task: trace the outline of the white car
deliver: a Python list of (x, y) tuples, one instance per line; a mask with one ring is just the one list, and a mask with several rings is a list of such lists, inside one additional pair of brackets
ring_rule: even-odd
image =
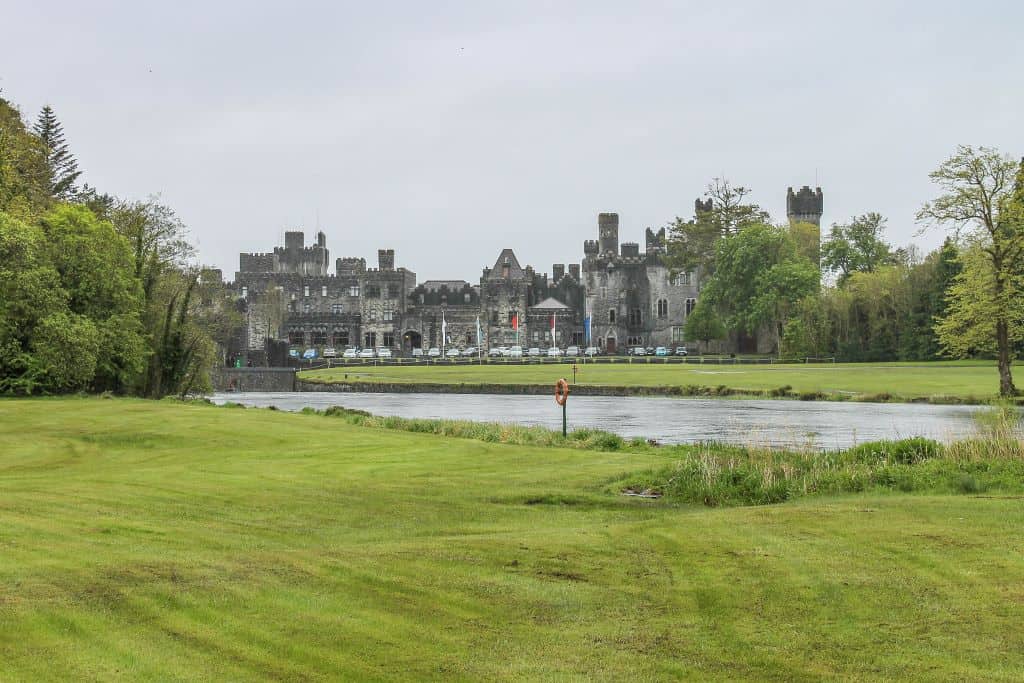
[(565, 356), (571, 356), (575, 357), (580, 355), (580, 350), (578, 346), (572, 345), (567, 348), (565, 352)]
[(561, 349), (558, 347), (551, 347), (547, 349), (547, 357), (559, 357), (563, 355)]
[(371, 359), (375, 357), (374, 349), (370, 348), (366, 348), (361, 350), (358, 354), (358, 358), (365, 359)]
[(349, 347), (343, 352), (342, 357), (346, 359), (354, 359), (358, 357), (359, 350), (354, 347)]
[(392, 358), (392, 353), (390, 348), (386, 347), (378, 347), (376, 351), (377, 358)]
[(453, 347), (446, 350), (445, 356), (449, 358), (456, 358), (461, 354), (458, 348)]
[(467, 357), (476, 356), (478, 352), (477, 347), (468, 347), (462, 351), (461, 355)]
[(441, 353), (439, 347), (430, 347), (426, 355), (431, 358), (435, 358), (440, 357)]
[(337, 354), (336, 350), (332, 347), (328, 347), (323, 350), (322, 356), (325, 358), (336, 358)]
[(509, 348), (508, 356), (512, 358), (521, 358), (523, 355), (523, 350), (521, 346), (516, 345)]
[(411, 352), (412, 357), (421, 357), (425, 354), (422, 348), (413, 348)]
[(599, 348), (591, 346), (584, 349), (584, 355), (587, 356), (592, 357), (600, 354)]
[(492, 347), (487, 354), (490, 357), (500, 357), (503, 355), (501, 347)]
[(541, 351), (539, 347), (532, 347), (527, 350), (527, 355), (531, 357), (537, 357), (541, 356)]

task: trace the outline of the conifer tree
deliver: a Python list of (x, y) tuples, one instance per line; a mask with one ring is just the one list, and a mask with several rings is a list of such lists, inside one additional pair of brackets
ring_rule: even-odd
[(81, 174), (77, 167), (77, 161), (71, 153), (64, 136), (63, 128), (50, 105), (44, 105), (32, 130), (43, 144), (48, 175), (49, 192), (54, 199), (67, 200), (73, 197), (77, 191), (76, 181)]

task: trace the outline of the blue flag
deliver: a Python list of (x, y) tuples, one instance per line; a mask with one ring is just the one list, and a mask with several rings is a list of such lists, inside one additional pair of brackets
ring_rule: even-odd
[(587, 315), (584, 320), (584, 326), (585, 338), (588, 346), (591, 346), (591, 316)]

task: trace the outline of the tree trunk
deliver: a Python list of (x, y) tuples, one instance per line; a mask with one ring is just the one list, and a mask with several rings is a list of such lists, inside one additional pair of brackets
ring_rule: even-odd
[(1009, 337), (1008, 323), (1004, 317), (1000, 316), (996, 323), (996, 332), (998, 356), (998, 368), (1000, 379), (1000, 396), (1006, 398), (1016, 396), (1017, 392), (1013, 383), (1011, 369), (1011, 353)]

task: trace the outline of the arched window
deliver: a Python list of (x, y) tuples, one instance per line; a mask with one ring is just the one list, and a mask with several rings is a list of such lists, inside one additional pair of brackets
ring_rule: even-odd
[(696, 304), (696, 298), (687, 298), (685, 304), (685, 311), (687, 318), (691, 314)]
[(659, 319), (668, 318), (668, 301), (665, 299), (659, 299), (657, 302), (657, 315)]
[(616, 320), (616, 313), (615, 309), (610, 309), (608, 315), (608, 322), (614, 324)]

